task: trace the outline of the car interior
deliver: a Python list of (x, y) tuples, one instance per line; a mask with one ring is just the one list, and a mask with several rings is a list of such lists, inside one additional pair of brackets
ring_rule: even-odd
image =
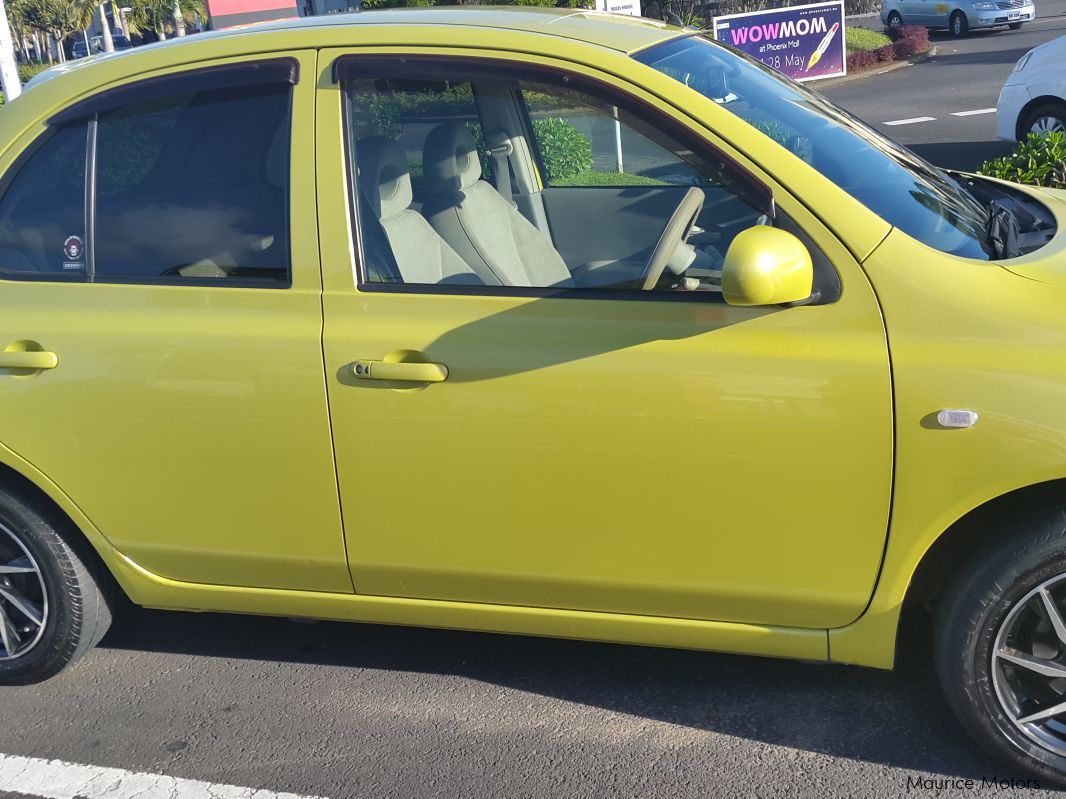
[(363, 282), (564, 289), (696, 291), (720, 295), (722, 258), (732, 238), (749, 226), (773, 223), (769, 215), (722, 166), (708, 163), (650, 123), (577, 89), (535, 82), (459, 75), (445, 80), (438, 75), (349, 80), (346, 89), (350, 160), (355, 166), (352, 184), (361, 237)]

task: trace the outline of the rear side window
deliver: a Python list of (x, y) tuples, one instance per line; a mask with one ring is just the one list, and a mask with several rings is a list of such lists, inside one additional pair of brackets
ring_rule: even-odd
[(0, 267), (4, 272), (37, 273), (79, 279), (84, 275), (86, 134), (87, 126), (83, 122), (49, 132), (8, 183), (0, 207)]
[(219, 87), (210, 69), (159, 85), (159, 91), (143, 92), (135, 84), (128, 103), (111, 101), (53, 133), (21, 166), (0, 200), (0, 270), (37, 278), (122, 282), (204, 282), (223, 285), (286, 286), (290, 281), (289, 217), (288, 213), (292, 84), (286, 81), (235, 81), (232, 69)]
[(289, 86), (277, 85), (193, 93), (134, 105), (100, 115), (97, 127), (95, 273), (98, 278), (150, 279), (159, 277), (236, 278), (288, 281)]

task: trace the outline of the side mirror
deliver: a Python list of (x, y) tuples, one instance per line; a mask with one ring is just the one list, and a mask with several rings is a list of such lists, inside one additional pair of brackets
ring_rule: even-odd
[(745, 230), (734, 238), (724, 259), (722, 278), (723, 295), (728, 304), (738, 306), (766, 306), (805, 300), (811, 295), (813, 284), (813, 266), (811, 256), (801, 241), (792, 234), (780, 229), (760, 225)]

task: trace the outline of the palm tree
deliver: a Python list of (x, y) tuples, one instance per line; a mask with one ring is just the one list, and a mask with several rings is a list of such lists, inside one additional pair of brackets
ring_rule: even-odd
[(132, 11), (126, 18), (132, 32), (152, 31), (162, 40), (167, 38), (168, 34), (175, 26), (175, 5), (177, 5), (182, 21), (188, 23), (195, 21), (198, 17), (203, 18), (206, 14), (203, 0), (178, 0), (176, 4), (173, 0), (135, 0), (131, 3)]
[(23, 61), (27, 63), (30, 59), (28, 41), (29, 26), (25, 15), (27, 0), (8, 0), (6, 4), (7, 16), (11, 32)]

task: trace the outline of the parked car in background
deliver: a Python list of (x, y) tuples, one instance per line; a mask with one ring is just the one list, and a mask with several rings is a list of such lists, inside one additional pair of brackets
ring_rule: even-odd
[(1066, 193), (940, 171), (816, 94), (691, 29), (568, 9), (390, 10), (320, 17), (183, 38), (68, 70), (49, 70), (4, 109), (0, 162), (0, 683), (29, 683), (54, 676), (101, 640), (120, 592), (138, 605), (534, 634), (891, 667), (905, 607), (937, 614), (931, 661), (963, 728), (1005, 761), (1051, 783), (1066, 784)]
[(1019, 59), (1000, 92), (997, 107), (997, 135), (1002, 139), (1011, 141), (1023, 139), (1030, 133), (1066, 132), (1066, 35), (1034, 48)]
[(881, 12), (881, 21), (888, 26), (908, 24), (922, 25), (929, 28), (948, 29), (956, 39), (965, 36), (972, 30), (989, 29), (1006, 26), (1012, 30), (1020, 29), (1024, 23), (1031, 21), (1036, 17), (1036, 7), (1032, 0), (884, 0)]
[(124, 34), (118, 33), (114, 33), (112, 36), (113, 47), (115, 51), (125, 50), (133, 47), (132, 43)]
[(72, 50), (72, 57), (75, 59), (86, 57), (89, 53), (89, 49), (86, 43), (82, 38), (73, 43)]

